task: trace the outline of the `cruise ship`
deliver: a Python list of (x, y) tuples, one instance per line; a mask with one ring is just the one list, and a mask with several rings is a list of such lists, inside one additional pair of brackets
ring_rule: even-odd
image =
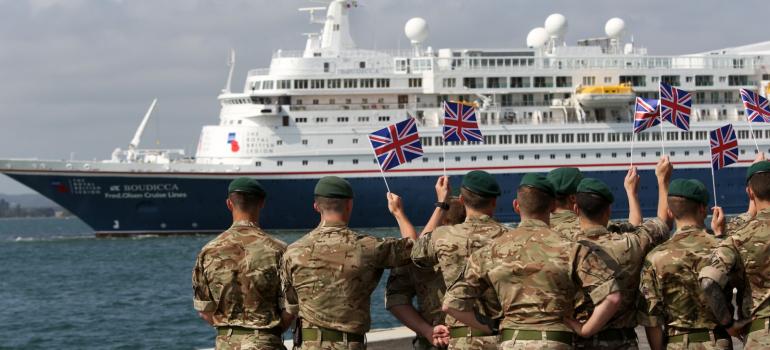
[[(567, 44), (568, 19), (559, 13), (547, 17), (542, 27), (534, 28), (519, 49), (431, 48), (428, 22), (418, 16), (405, 23), (405, 34), (411, 43), (410, 49), (389, 51), (359, 48), (348, 18), (356, 13), (358, 3), (352, 0), (324, 0), (321, 7), (302, 8), (321, 29), (307, 35), (304, 51), (275, 50), (269, 68), (249, 70), (242, 92), (231, 91), (234, 58), (225, 87), (217, 97), (222, 109), (217, 124), (203, 126), (194, 156), (179, 150), (140, 149), (140, 137), (153, 109), (146, 114), (127, 150), (116, 149), (109, 160), (91, 161), (23, 159), (0, 159), (0, 171), (61, 205), (92, 227), (98, 236), (221, 232), (231, 220), (224, 203), (228, 181), (238, 176), (255, 176), (270, 192), (260, 225), (268, 229), (312, 228), (319, 220), (311, 205), (314, 184), (321, 176), (336, 175), (349, 179), (356, 191), (352, 227), (394, 226), (386, 205), (386, 188), (368, 140), (369, 133), (413, 115), (416, 119), (425, 155), (386, 173), (391, 191), (404, 197), (409, 216), (417, 223), (427, 219), (435, 206), (434, 181), (446, 171), (456, 187), (465, 172), (478, 168), (495, 174), (503, 189), (496, 215), (504, 223), (518, 220), (511, 207), (519, 177), (528, 172), (545, 172), (560, 166), (578, 166), (586, 175), (608, 181), (618, 199), (613, 208), (615, 217), (628, 215), (622, 182), (630, 163), (641, 168), (641, 197), (645, 214), (653, 215), (656, 196), (653, 168), (664, 151), (676, 166), (675, 176), (696, 178), (711, 184), (708, 131), (733, 122), (740, 141), (740, 163), (716, 172), (718, 203), (733, 213), (745, 210), (744, 175), (757, 150), (770, 151), (770, 129), (760, 124), (748, 125), (738, 89), (750, 89), (766, 96), (770, 88), (770, 41), (694, 54), (657, 56), (633, 42), (622, 18), (608, 19), (603, 35)], [(691, 131), (685, 132), (669, 124), (634, 135), (632, 122), (635, 97), (657, 98), (659, 83), (666, 83), (693, 92)], [(475, 103), (484, 142), (442, 143), (443, 100)]]

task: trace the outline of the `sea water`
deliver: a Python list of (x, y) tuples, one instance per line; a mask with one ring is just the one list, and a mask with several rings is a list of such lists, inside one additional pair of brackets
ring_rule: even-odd
[[(214, 347), (214, 330), (198, 317), (192, 306), (191, 273), (198, 251), (215, 236), (145, 237), (110, 239), (97, 239), (86, 225), (74, 218), (64, 219), (0, 219), (0, 349), (190, 349)], [(386, 272), (373, 296), (371, 310), (374, 329), (400, 325), (384, 308), (384, 284), (387, 276)], [(288, 231), (275, 234), (278, 238), (290, 244), (301, 236), (304, 232)], [(366, 232), (378, 236), (399, 236), (395, 229), (379, 229)]]

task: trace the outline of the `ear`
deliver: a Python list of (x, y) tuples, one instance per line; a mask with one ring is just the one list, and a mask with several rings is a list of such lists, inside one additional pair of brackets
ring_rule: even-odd
[(353, 199), (348, 199), (346, 203), (346, 208), (348, 211), (348, 213), (352, 213), (353, 207)]
[(674, 218), (674, 216), (671, 210), (670, 209), (669, 207), (667, 210), (667, 214), (668, 218)]
[(226, 205), (228, 209), (228, 210), (232, 212), (233, 210), (233, 205), (232, 201), (228, 198), (226, 200)]
[(459, 203), (464, 206), (464, 198), (462, 194), (460, 194), (458, 198)]
[(580, 215), (580, 210), (577, 204), (578, 203), (574, 203), (572, 207), (573, 212), (577, 214), (578, 215)]
[[(569, 203), (572, 203), (575, 207), (576, 205), (576, 195), (574, 194), (572, 194), (568, 196), (569, 200)], [(574, 212), (574, 209), (573, 210)]]
[(313, 205), (313, 209), (320, 214), (321, 212), (321, 210), (318, 205), (317, 202), (314, 202)]
[(514, 199), (512, 205), (515, 212), (520, 215), (521, 214), (518, 200), (516, 199)]
[(750, 201), (754, 201), (755, 200), (755, 196), (753, 191), (750, 186), (747, 186), (746, 188), (746, 192), (748, 196)]

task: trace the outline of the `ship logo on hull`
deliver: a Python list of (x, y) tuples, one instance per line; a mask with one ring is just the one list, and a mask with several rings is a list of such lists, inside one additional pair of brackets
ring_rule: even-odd
[(228, 137), (227, 142), (230, 146), (231, 152), (235, 153), (239, 152), (240, 148), (237, 140), (236, 139), (236, 132), (232, 132), (228, 134)]
[(52, 181), (50, 185), (58, 193), (64, 193), (62, 194), (70, 193), (70, 190), (66, 183), (65, 183), (61, 181)]

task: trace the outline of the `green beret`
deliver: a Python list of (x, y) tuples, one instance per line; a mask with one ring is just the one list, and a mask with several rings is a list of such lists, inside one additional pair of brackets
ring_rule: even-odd
[(581, 180), (578, 186), (577, 185), (576, 193), (589, 193), (596, 194), (611, 203), (615, 202), (614, 201), (614, 196), (609, 188), (603, 181), (593, 178), (586, 178)]
[(317, 196), (331, 198), (353, 198), (354, 195), (353, 190), (349, 182), (342, 178), (335, 176), (327, 176), (320, 179), (316, 185), (314, 191), (314, 195)]
[(468, 173), (463, 177), (462, 183), (462, 187), (466, 188), (466, 189), (483, 197), (497, 197), (501, 195), (500, 187), (494, 176), (484, 171), (475, 170)]
[(578, 168), (563, 167), (555, 169), (548, 173), (546, 177), (552, 183), (557, 196), (567, 196), (576, 193), (578, 185), (583, 178), (583, 175)]
[(748, 182), (752, 176), (758, 173), (765, 173), (770, 172), (770, 161), (761, 161), (756, 163), (755, 163), (750, 166), (747, 171), (746, 180)]
[(693, 179), (676, 179), (670, 182), (668, 196), (676, 196), (685, 198), (707, 205), (709, 201), (709, 194), (705, 185), (700, 181)]
[(228, 189), (228, 193), (239, 192), (259, 195), (260, 196), (265, 196), (266, 192), (259, 182), (252, 178), (246, 177), (240, 177), (230, 182)]
[(528, 187), (532, 187), (542, 191), (550, 195), (551, 196), (555, 197), (555, 192), (553, 184), (544, 176), (542, 174), (532, 173), (528, 173), (523, 176), (520, 182), (519, 187), (527, 186)]

